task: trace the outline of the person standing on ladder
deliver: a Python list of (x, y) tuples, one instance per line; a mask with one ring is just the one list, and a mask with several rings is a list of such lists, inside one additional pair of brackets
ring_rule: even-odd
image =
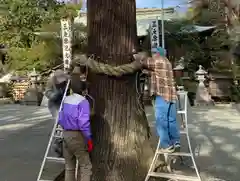
[[(63, 129), (63, 155), (65, 159), (65, 181), (80, 181), (84, 180), (85, 181), (90, 181), (92, 170), (91, 172), (92, 167), (90, 159), (89, 154), (93, 149), (93, 145), (91, 137), (92, 135), (90, 127), (90, 105), (87, 99), (83, 95), (87, 88), (86, 82), (81, 82), (79, 75), (72, 75), (70, 86), (73, 92), (73, 94), (66, 97), (63, 102), (63, 106), (59, 113), (59, 123)], [(77, 180), (75, 178), (76, 165), (76, 161), (78, 161), (79, 169), (77, 173)]]
[[(69, 75), (64, 72), (63, 70), (59, 69), (57, 69), (54, 73), (52, 77), (48, 80), (46, 87), (45, 95), (48, 99), (48, 108), (54, 120), (54, 122), (57, 117), (60, 105), (63, 98), (64, 93), (66, 88), (67, 82), (69, 78)], [(59, 139), (55, 139), (53, 148), (56, 153), (59, 157), (62, 157), (63, 155), (62, 144), (62, 140), (61, 138)]]
[(63, 96), (64, 92), (66, 87), (67, 81), (69, 78), (69, 77), (63, 70), (59, 69), (54, 72), (53, 76), (49, 79), (47, 83), (46, 88), (45, 94), (48, 99), (48, 108), (51, 114), (55, 121), (59, 109)]
[(138, 54), (134, 55), (136, 60), (142, 64), (143, 69), (147, 69), (147, 71), (150, 76), (150, 93), (153, 100), (153, 105), (155, 110), (156, 126), (157, 132), (160, 138), (160, 146), (163, 152), (169, 153), (177, 151), (180, 151), (180, 128), (177, 121), (177, 115), (176, 104), (177, 96), (175, 84), (173, 75), (172, 66), (170, 62), (166, 57), (166, 50), (160, 47), (156, 48), (152, 50), (152, 58), (147, 56), (143, 53)]

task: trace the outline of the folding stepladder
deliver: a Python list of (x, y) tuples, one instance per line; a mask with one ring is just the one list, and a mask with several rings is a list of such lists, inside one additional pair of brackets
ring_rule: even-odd
[[(56, 157), (52, 157), (48, 156), (52, 143), (55, 137), (56, 138), (62, 138), (62, 129), (58, 124), (58, 116), (57, 116), (51, 133), (47, 148), (46, 149), (45, 153), (40, 169), (37, 179), (37, 181), (52, 181), (50, 180), (41, 179), (43, 171), (44, 168), (47, 161), (52, 162), (61, 163), (65, 163), (65, 159), (63, 158)], [(93, 107), (90, 109), (94, 110), (95, 101), (92, 96), (90, 96), (87, 92), (84, 96), (87, 98), (90, 103), (90, 105)], [(62, 105), (68, 91), (70, 83), (70, 80), (68, 80), (66, 87), (61, 103), (59, 110), (59, 112), (62, 108)], [(78, 160), (76, 163), (76, 168), (75, 175), (77, 178), (78, 164)]]
[[(62, 129), (58, 124), (58, 116), (56, 116), (56, 119), (51, 133), (47, 148), (46, 149), (45, 153), (40, 169), (37, 179), (37, 181), (52, 181), (50, 180), (46, 180), (41, 178), (42, 176), (43, 170), (47, 161), (52, 162), (60, 163), (64, 163), (66, 159), (57, 157), (52, 157), (48, 156), (52, 143), (55, 137), (56, 138), (62, 138)], [(60, 106), (59, 111), (62, 109), (62, 105), (65, 98), (70, 84), (70, 80), (68, 80), (65, 90)], [(58, 134), (55, 133), (57, 132)]]
[[(188, 105), (188, 101), (187, 92), (183, 91), (179, 91), (178, 93), (178, 97), (184, 97), (184, 105), (182, 109), (181, 105), (178, 107), (180, 107), (177, 112), (177, 114), (182, 115), (184, 119), (183, 118), (184, 130), (180, 132), (182, 136), (182, 134), (186, 136), (187, 138), (189, 153), (181, 152), (169, 153), (165, 153), (160, 150), (160, 139), (159, 139), (155, 153), (155, 154), (146, 177), (144, 181), (148, 181), (151, 177), (154, 178), (166, 178), (172, 181), (202, 181), (196, 164), (191, 146), (189, 134), (188, 125), (188, 117), (187, 113), (188, 109), (187, 110)], [(183, 157), (191, 157), (196, 174), (196, 176), (188, 176), (171, 173), (167, 173), (159, 172), (159, 173), (154, 171), (159, 155), (164, 155), (167, 160), (169, 156), (174, 156), (182, 158)], [(179, 102), (180, 104), (180, 99), (179, 98)]]

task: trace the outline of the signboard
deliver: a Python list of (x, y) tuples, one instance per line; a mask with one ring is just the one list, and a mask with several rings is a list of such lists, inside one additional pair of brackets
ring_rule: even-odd
[(157, 18), (153, 20), (152, 20), (150, 25), (150, 29), (151, 43), (151, 49), (152, 49), (156, 48), (160, 46), (159, 31), (159, 27), (158, 18)]
[(66, 19), (62, 19), (61, 22), (62, 39), (63, 54), (63, 58), (64, 70), (65, 70), (71, 67), (70, 66), (72, 58), (72, 33), (71, 20)]

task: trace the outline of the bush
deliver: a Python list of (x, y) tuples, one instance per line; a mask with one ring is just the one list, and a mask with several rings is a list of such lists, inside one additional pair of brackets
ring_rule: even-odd
[(238, 85), (232, 85), (231, 88), (231, 100), (238, 103), (240, 102), (240, 86)]

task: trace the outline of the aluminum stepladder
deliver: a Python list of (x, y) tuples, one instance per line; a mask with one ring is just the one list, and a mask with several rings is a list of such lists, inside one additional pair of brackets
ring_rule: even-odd
[[(166, 178), (170, 181), (202, 181), (195, 161), (191, 145), (190, 140), (188, 126), (188, 117), (187, 113), (188, 109), (187, 110), (188, 105), (188, 101), (187, 92), (183, 91), (179, 91), (178, 93), (178, 97), (184, 97), (184, 105), (182, 109), (181, 107), (177, 110), (177, 114), (183, 116), (184, 119), (182, 120), (184, 125), (184, 130), (180, 131), (181, 135), (185, 135), (187, 139), (188, 144), (188, 148), (189, 152), (187, 153), (183, 152), (167, 153), (163, 152), (159, 149), (160, 147), (160, 139), (159, 139), (155, 153), (151, 164), (146, 177), (144, 181), (148, 181), (151, 177), (154, 178)], [(196, 173), (196, 176), (188, 176), (171, 173), (156, 172), (154, 171), (159, 155), (164, 155), (166, 159), (169, 156), (174, 156), (182, 158), (185, 157), (191, 157), (192, 163), (193, 161), (193, 166)], [(180, 98), (179, 101), (180, 103)]]
[[(58, 127), (58, 116), (57, 114), (55, 121), (50, 137), (45, 153), (40, 169), (37, 179), (37, 181), (52, 181), (50, 180), (41, 179), (43, 171), (44, 168), (47, 161), (52, 162), (64, 163), (65, 161), (65, 159), (64, 158), (54, 157), (50, 157), (48, 156), (51, 146), (52, 143), (54, 138), (62, 138), (62, 132), (62, 128)], [(62, 109), (63, 102), (65, 98), (70, 84), (70, 80), (68, 80), (65, 90), (60, 106), (59, 111)], [(56, 136), (56, 132), (60, 132), (61, 134), (57, 134)]]

